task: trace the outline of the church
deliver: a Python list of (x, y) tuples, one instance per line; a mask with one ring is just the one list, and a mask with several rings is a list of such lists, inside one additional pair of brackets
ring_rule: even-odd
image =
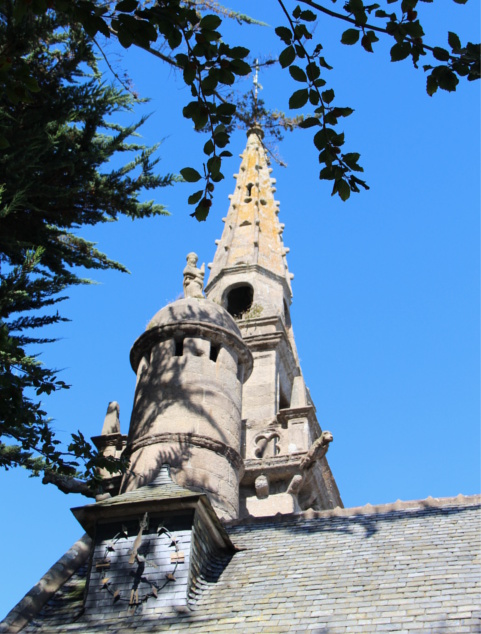
[(117, 403), (110, 402), (101, 434), (92, 440), (104, 455), (129, 456), (129, 470), (123, 475), (104, 474), (104, 492), (92, 503), (71, 509), (84, 534), (0, 623), (0, 633), (117, 633), (310, 632), (322, 634), (393, 632), (481, 633), (480, 496), (461, 496), (345, 509), (327, 458), (333, 435), (320, 427), (300, 366), (290, 316), (292, 275), (289, 271), (275, 189), (260, 127), (250, 129), (223, 230), (207, 276), (195, 253), (189, 253), (183, 275), (184, 297), (165, 306), (154, 315), (131, 349), (130, 362), (136, 376), (136, 389), (128, 434), (121, 431)]

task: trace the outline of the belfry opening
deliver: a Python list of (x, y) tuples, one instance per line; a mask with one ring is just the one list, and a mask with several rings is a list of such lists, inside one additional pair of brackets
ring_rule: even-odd
[(252, 286), (245, 284), (238, 286), (227, 292), (227, 312), (235, 318), (239, 318), (251, 308), (253, 301), (254, 292)]

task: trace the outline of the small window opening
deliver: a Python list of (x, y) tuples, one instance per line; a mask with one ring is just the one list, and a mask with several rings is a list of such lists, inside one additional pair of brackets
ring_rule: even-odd
[(279, 409), (288, 409), (290, 406), (290, 402), (285, 395), (281, 389), (279, 399)]
[(211, 361), (216, 362), (216, 360), (217, 360), (220, 348), (220, 346), (218, 345), (211, 344), (210, 349), (210, 353), (209, 357)]
[(183, 356), (183, 352), (184, 342), (183, 338), (179, 339), (175, 339), (175, 350), (174, 355), (177, 356)]
[(247, 196), (250, 197), (252, 195), (252, 191), (253, 183), (248, 183), (246, 187), (247, 192)]
[(289, 308), (286, 301), (284, 299), (284, 312), (285, 324), (287, 328), (290, 328), (291, 326), (291, 322)]
[(227, 300), (227, 311), (235, 318), (239, 318), (251, 308), (253, 300), (253, 290), (251, 286), (247, 285), (239, 286), (233, 289), (228, 293)]
[(272, 454), (275, 458), (280, 452), (279, 441), (279, 437), (275, 435), (272, 439), (271, 444)]

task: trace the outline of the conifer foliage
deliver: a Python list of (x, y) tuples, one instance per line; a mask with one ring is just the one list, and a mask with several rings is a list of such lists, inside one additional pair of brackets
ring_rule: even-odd
[[(104, 83), (97, 69), (93, 49), (84, 30), (63, 20), (62, 14), (51, 11), (16, 21), (13, 14), (16, 2), (1, 2), (0, 17), (0, 40), (9, 52), (9, 72), (31, 83), (29, 95), (10, 82), (0, 101), (0, 130), (2, 141), (0, 166), (0, 467), (22, 465), (36, 474), (43, 472), (50, 478), (81, 475), (95, 484), (95, 467), (108, 465), (79, 433), (73, 435), (69, 447), (62, 450), (40, 401), (43, 395), (69, 387), (37, 359), (38, 345), (50, 339), (32, 336), (39, 328), (65, 319), (53, 307), (65, 297), (65, 290), (70, 286), (89, 282), (78, 275), (78, 268), (126, 270), (124, 266), (110, 259), (76, 233), (81, 227), (115, 220), (120, 213), (133, 219), (167, 213), (163, 207), (152, 202), (139, 202), (142, 192), (173, 183), (173, 176), (160, 177), (154, 173), (154, 148), (147, 148), (135, 141), (135, 133), (143, 121), (124, 127), (113, 122), (112, 115), (131, 108), (136, 100), (128, 92)], [(123, 154), (123, 168), (110, 169), (107, 162), (119, 152)], [(112, 462), (112, 470), (120, 466)]]

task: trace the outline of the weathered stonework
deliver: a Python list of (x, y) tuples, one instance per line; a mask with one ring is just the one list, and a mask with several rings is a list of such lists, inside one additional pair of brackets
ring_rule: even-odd
[(241, 433), (242, 381), (249, 376), (252, 365), (251, 355), (234, 321), (223, 308), (205, 299), (187, 298), (173, 303), (163, 309), (152, 319), (146, 331), (135, 343), (131, 353), (132, 367), (137, 373), (137, 385), (126, 451), (130, 454), (130, 469), (124, 478), (121, 492), (131, 491), (151, 481), (162, 462), (170, 464), (178, 484), (208, 493), (219, 516), (225, 519), (238, 517), (239, 480), (243, 473), (243, 462), (241, 456)]
[(110, 403), (101, 436), (94, 439), (99, 450), (110, 456), (125, 452), (132, 459), (119, 493), (119, 475), (104, 481), (106, 491), (96, 502), (72, 510), (87, 534), (66, 553), (0, 624), (1, 634), (134, 634), (160, 632), (209, 634), (237, 630), (244, 634), (312, 632), (331, 634), (392, 632), (461, 634), (481, 631), (479, 539), (481, 500), (478, 496), (418, 501), (345, 509), (325, 456), (333, 436), (321, 429), (299, 365), (289, 313), (291, 288), (273, 184), (259, 128), (250, 130), (235, 190), (204, 297), (202, 293), (204, 272), (191, 252), (184, 273), (185, 298), (160, 309), (131, 349), (131, 364), (138, 378), (128, 438), (121, 434), (117, 403)]
[[(291, 280), (286, 258), (288, 250), (284, 245), (282, 236), (284, 227), (278, 220), (278, 203), (274, 198), (275, 189), (260, 130), (254, 127), (248, 134), (248, 139), (222, 235), (215, 255), (206, 289), (206, 296), (225, 307), (235, 317), (243, 338), (253, 355), (253, 370), (242, 389), (242, 455), (246, 462), (246, 472), (241, 481), (240, 498), (241, 515), (270, 515), (278, 510), (288, 512), (306, 508), (306, 503), (318, 509), (343, 505), (333, 477), (325, 460), (302, 483), (294, 496), (287, 492), (293, 477), (300, 474), (300, 459), (322, 432), (306, 389), (299, 363), (289, 312), (292, 297)], [(254, 484), (260, 473), (269, 481), (269, 493), (259, 499)]]

